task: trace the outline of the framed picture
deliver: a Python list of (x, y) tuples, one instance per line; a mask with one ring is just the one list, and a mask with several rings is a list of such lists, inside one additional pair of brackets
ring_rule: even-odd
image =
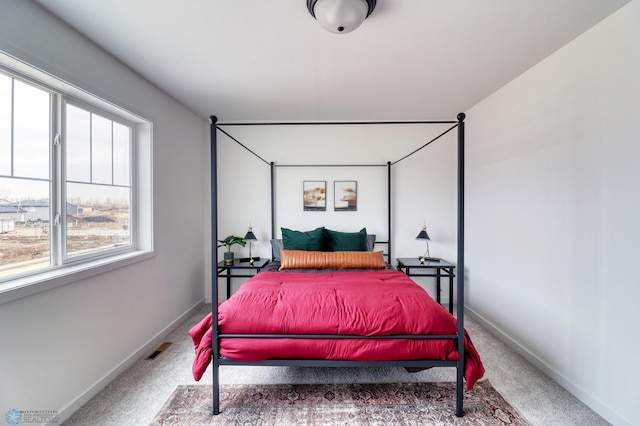
[(303, 181), (303, 211), (326, 211), (326, 181)]
[(334, 181), (334, 211), (357, 211), (357, 181)]

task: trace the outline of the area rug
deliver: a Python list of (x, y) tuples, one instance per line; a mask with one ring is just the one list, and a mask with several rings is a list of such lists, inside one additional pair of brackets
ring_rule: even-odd
[(212, 385), (179, 385), (153, 420), (151, 425), (190, 425), (394, 425), (530, 425), (486, 380), (477, 383), (471, 391), (464, 391), (464, 418), (455, 416), (455, 383), (445, 382), (419, 383), (266, 385), (221, 385), (220, 396), (220, 414), (212, 416)]

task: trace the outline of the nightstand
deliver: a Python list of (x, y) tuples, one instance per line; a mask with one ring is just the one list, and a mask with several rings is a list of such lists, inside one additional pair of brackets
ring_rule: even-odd
[[(217, 263), (217, 277), (226, 277), (227, 300), (230, 296), (231, 290), (231, 278), (250, 278), (259, 272), (270, 260), (265, 258), (261, 258), (254, 261), (252, 266), (248, 261), (241, 261), (235, 258), (233, 264), (225, 264), (223, 260)], [(233, 270), (237, 270), (241, 273), (232, 273)]]
[(409, 276), (418, 277), (436, 277), (436, 300), (439, 304), (441, 301), (440, 295), (441, 291), (441, 278), (449, 277), (449, 312), (453, 314), (453, 279), (455, 275), (455, 266), (442, 259), (435, 261), (426, 261), (423, 263), (417, 258), (397, 258), (397, 267), (399, 271), (403, 272)]

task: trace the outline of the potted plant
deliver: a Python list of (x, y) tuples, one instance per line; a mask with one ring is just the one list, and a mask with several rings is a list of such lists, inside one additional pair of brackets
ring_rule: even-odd
[(234, 254), (231, 250), (232, 245), (237, 244), (242, 246), (242, 247), (246, 246), (246, 242), (242, 237), (231, 235), (222, 240), (218, 240), (219, 244), (218, 247), (227, 246), (227, 250), (224, 254), (224, 262), (227, 266), (233, 264), (234, 258)]

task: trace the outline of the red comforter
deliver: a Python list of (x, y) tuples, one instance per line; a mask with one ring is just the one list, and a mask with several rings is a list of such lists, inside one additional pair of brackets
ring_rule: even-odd
[[(250, 279), (228, 300), (219, 306), (218, 321), (220, 333), (327, 334), (379, 335), (402, 334), (456, 334), (457, 320), (406, 275), (400, 272), (387, 270), (371, 272), (339, 272), (318, 274), (263, 272)], [(405, 339), (373, 340), (335, 339), (336, 340), (228, 338), (220, 340), (220, 354), (226, 358), (238, 360), (292, 359), (323, 359), (368, 361), (430, 359), (457, 360), (459, 357), (454, 340), (409, 340)], [(210, 314), (189, 331), (195, 345), (196, 357), (192, 367), (195, 380), (201, 379), (211, 359), (212, 323)], [(478, 354), (465, 330), (465, 378), (468, 389), (485, 373)]]

